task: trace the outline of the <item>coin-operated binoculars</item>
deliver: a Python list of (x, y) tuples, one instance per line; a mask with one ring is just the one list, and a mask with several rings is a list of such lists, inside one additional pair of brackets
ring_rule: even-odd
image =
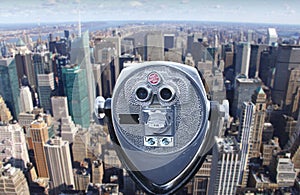
[(214, 143), (214, 136), (218, 135), (219, 131), (218, 124), (219, 111), (220, 105), (216, 102), (211, 102), (207, 99), (207, 95), (204, 86), (198, 72), (195, 68), (182, 64), (170, 62), (153, 61), (136, 64), (122, 70), (116, 83), (111, 100), (107, 99), (104, 104), (104, 110), (106, 115), (109, 119), (109, 131), (117, 153), (122, 163), (134, 181), (148, 193), (153, 194), (168, 194), (173, 193), (184, 185), (197, 171), (203, 162), (207, 153), (212, 147)]

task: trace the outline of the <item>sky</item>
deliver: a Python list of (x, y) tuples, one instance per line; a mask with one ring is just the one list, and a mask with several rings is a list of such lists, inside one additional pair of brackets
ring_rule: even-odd
[(0, 7), (0, 23), (32, 23), (57, 22), (78, 21), (79, 15), (82, 21), (96, 21), (129, 20), (181, 20), (204, 21), (246, 22), (255, 23), (299, 24), (300, 24), (300, 0), (1, 0)]

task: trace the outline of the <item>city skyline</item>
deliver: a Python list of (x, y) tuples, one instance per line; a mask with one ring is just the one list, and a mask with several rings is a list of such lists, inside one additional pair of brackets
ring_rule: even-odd
[(63, 0), (42, 0), (44, 1), (31, 0), (27, 1), (25, 5), (21, 0), (14, 0), (12, 1), (3, 1), (0, 10), (0, 24), (27, 23), (65, 22), (72, 22), (80, 20), (84, 22), (91, 21), (104, 21), (155, 20), (153, 21), (164, 20), (193, 21), (208, 21), (231, 22), (254, 23), (294, 24), (300, 24), (300, 2), (295, 0), (288, 1), (274, 0), (266, 0), (260, 1), (256, 0), (249, 2), (234, 0), (221, 1), (221, 0), (206, 1), (186, 0), (177, 0), (173, 1), (169, 0), (160, 1), (156, 0), (151, 1), (147, 0), (132, 0), (96, 1), (88, 0), (84, 1), (76, 0), (71, 1)]

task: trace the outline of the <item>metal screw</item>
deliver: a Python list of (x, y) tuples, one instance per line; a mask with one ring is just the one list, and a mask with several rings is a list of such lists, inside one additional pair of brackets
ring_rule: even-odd
[(154, 138), (149, 138), (147, 141), (148, 144), (150, 145), (154, 145), (155, 143), (155, 142)]
[(162, 142), (164, 145), (169, 145), (170, 142), (168, 138), (164, 138), (163, 137)]

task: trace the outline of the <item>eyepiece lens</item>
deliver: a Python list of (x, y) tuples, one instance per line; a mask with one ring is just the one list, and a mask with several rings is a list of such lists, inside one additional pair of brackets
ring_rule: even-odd
[(137, 98), (140, 100), (146, 100), (147, 99), (149, 94), (148, 93), (147, 89), (143, 88), (145, 87), (141, 87), (137, 89), (136, 94)]
[(171, 90), (167, 88), (164, 88), (160, 90), (160, 97), (164, 100), (170, 100), (172, 98), (173, 94)]

